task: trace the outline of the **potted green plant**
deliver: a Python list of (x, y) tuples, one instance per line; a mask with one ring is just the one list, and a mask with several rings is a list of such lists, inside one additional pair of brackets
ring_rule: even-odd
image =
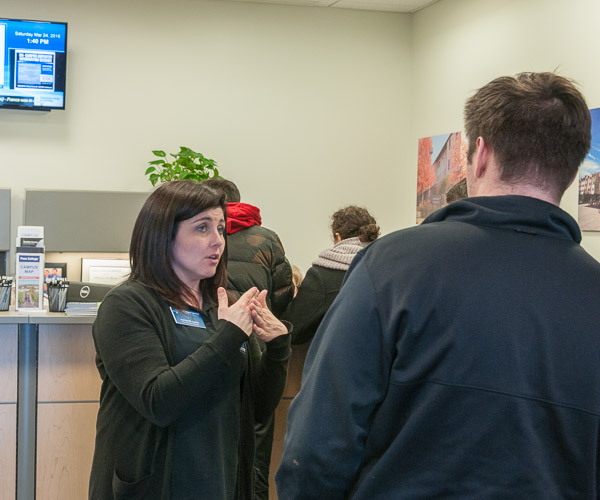
[(145, 172), (153, 186), (160, 182), (167, 182), (173, 180), (182, 180), (186, 179), (200, 182), (209, 178), (216, 177), (220, 177), (215, 160), (207, 158), (202, 154), (198, 153), (187, 147), (181, 146), (179, 153), (170, 153), (171, 161), (167, 161), (167, 152), (160, 150), (151, 151), (158, 159), (148, 162), (150, 166)]

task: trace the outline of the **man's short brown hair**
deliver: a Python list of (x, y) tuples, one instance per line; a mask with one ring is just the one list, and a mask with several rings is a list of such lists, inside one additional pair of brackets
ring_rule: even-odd
[(501, 180), (508, 183), (523, 183), (542, 186), (560, 198), (571, 182), (590, 148), (591, 138), (591, 117), (585, 100), (572, 80), (549, 72), (539, 73), (522, 73), (515, 76), (497, 78), (478, 90), (466, 103), (464, 113), (466, 135), (469, 141), (468, 159), (470, 163), (478, 137), (482, 137), (492, 150), (501, 171)]
[(227, 203), (239, 203), (241, 199), (240, 193), (236, 185), (232, 181), (222, 178), (218, 177), (215, 177), (204, 180), (202, 183), (206, 186), (208, 186), (219, 193), (224, 195)]

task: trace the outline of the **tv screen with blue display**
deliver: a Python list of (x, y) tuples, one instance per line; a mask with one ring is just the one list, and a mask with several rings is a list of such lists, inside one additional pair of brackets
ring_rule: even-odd
[(33, 110), (42, 110), (65, 109), (66, 58), (67, 52), (67, 23), (8, 19), (0, 18), (0, 66), (2, 70), (0, 77), (0, 108), (7, 108)]

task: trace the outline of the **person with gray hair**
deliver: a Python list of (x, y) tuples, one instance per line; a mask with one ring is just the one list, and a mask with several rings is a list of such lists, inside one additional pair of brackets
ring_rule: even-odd
[(600, 369), (598, 289), (600, 266), (580, 245), (581, 233), (576, 221), (558, 206), (562, 195), (573, 180), (591, 145), (591, 119), (585, 99), (571, 80), (552, 73), (527, 73), (494, 79), (465, 102), (465, 129), (469, 144), (467, 172), (468, 196), (432, 213), (421, 225), (392, 233), (375, 241), (353, 259), (342, 289), (319, 327), (308, 353), (300, 391), (290, 408), (282, 462), (276, 475), (279, 500), (328, 498), (360, 500), (430, 498), (564, 498), (597, 499), (600, 492)]

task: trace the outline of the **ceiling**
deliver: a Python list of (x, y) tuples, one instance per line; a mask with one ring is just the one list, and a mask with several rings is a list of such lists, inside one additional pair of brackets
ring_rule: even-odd
[(254, 3), (264, 3), (293, 5), (314, 6), (336, 8), (353, 9), (377, 11), (399, 12), (404, 13), (412, 13), (421, 9), (438, 1), (439, 0), (233, 0)]

